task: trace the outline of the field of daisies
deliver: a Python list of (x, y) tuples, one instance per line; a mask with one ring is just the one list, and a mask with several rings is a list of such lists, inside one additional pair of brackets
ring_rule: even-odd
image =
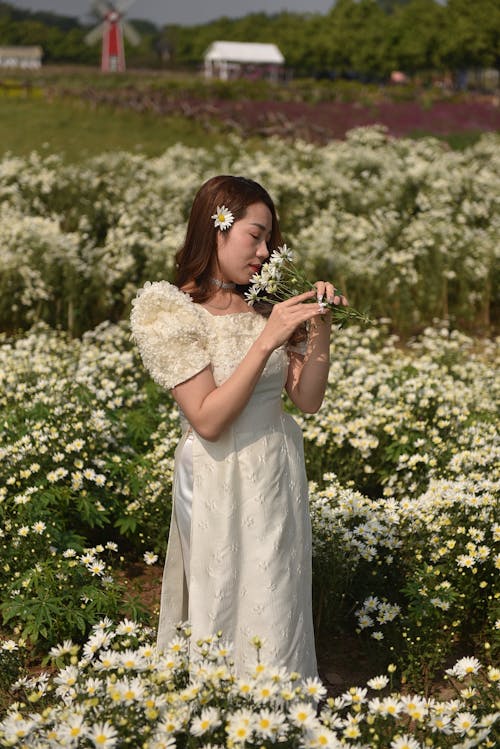
[[(435, 139), (390, 139), (381, 127), (352, 130), (344, 141), (321, 146), (270, 139), (259, 151), (234, 138), (214, 149), (173, 147), (154, 160), (128, 153), (108, 153), (73, 166), (54, 156), (4, 157), (0, 162), (0, 641), (0, 745), (40, 749), (48, 747), (205, 747), (339, 747), (388, 749), (495, 747), (499, 738), (500, 542), (499, 340), (497, 336), (500, 229), (500, 138), (489, 134), (465, 151), (453, 152)], [(193, 643), (186, 622), (165, 652), (154, 648), (156, 612), (126, 584), (132, 566), (151, 573), (163, 562), (169, 521), (173, 454), (180, 433), (174, 402), (147, 377), (131, 339), (127, 320), (132, 297), (145, 280), (169, 279), (194, 193), (205, 178), (226, 171), (262, 181), (276, 200), (286, 242), (309, 277), (333, 278), (356, 308), (369, 312), (373, 325), (352, 324), (334, 334), (328, 392), (322, 409), (315, 415), (294, 414), (304, 432), (313, 524), (314, 613), (319, 642), (356, 642), (356, 652), (368, 652), (375, 669), (370, 679), (341, 691), (275, 668), (263, 661), (255, 632), (255, 672), (245, 675), (232, 672), (230, 643), (222, 632)]]

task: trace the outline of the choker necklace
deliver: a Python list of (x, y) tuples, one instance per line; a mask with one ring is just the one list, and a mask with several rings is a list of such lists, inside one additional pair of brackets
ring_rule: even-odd
[(222, 282), (221, 280), (214, 278), (209, 278), (210, 282), (214, 285), (220, 289), (235, 289), (236, 285), (234, 282)]

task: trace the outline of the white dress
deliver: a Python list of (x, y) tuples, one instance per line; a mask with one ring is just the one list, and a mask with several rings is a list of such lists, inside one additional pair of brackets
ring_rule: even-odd
[[(311, 532), (301, 430), (291, 416), (282, 410), (281, 394), (287, 376), (288, 358), (285, 346), (273, 351), (248, 403), (240, 415), (215, 443), (202, 438), (184, 421), (183, 435), (176, 451), (173, 494), (173, 510), (163, 582), (157, 645), (164, 647), (174, 635), (177, 623), (189, 620), (195, 640), (220, 630), (233, 644), (236, 672), (243, 673), (255, 665), (255, 650), (250, 641), (255, 635), (263, 639), (262, 661), (300, 673), (305, 677), (317, 675), (311, 604)], [(132, 332), (144, 362), (153, 379), (168, 390), (210, 365), (216, 384), (220, 385), (231, 375), (265, 325), (265, 318), (254, 312), (214, 316), (170, 283), (163, 281), (145, 285), (134, 301), (131, 318)]]

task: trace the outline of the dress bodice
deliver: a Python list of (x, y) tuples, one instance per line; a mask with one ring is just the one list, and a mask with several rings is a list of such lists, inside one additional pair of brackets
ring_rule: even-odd
[[(207, 366), (211, 366), (216, 386), (221, 385), (234, 371), (265, 326), (265, 318), (253, 311), (214, 316), (206, 308), (194, 303), (188, 295), (166, 281), (145, 284), (133, 302), (131, 318), (132, 334), (139, 348), (144, 364), (154, 380), (168, 390), (196, 374)], [(285, 381), (288, 361), (285, 347), (280, 347), (271, 354), (252, 397), (280, 393)]]
[[(200, 307), (206, 328), (206, 350), (210, 357), (215, 382), (217, 386), (221, 385), (233, 372), (242, 360), (266, 324), (266, 319), (258, 313), (252, 312), (245, 312), (222, 315), (213, 315), (204, 308)], [(280, 392), (284, 383), (284, 376), (287, 363), (285, 348), (281, 347), (271, 354), (256, 388), (256, 392), (277, 388)]]

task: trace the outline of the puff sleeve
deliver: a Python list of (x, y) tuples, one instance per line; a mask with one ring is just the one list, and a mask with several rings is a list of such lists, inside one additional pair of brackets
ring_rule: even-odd
[(132, 303), (131, 321), (132, 339), (136, 342), (145, 367), (149, 372), (154, 381), (166, 389), (170, 389), (201, 371), (211, 362), (205, 346), (205, 333), (199, 311), (188, 295), (166, 281), (145, 284)]

